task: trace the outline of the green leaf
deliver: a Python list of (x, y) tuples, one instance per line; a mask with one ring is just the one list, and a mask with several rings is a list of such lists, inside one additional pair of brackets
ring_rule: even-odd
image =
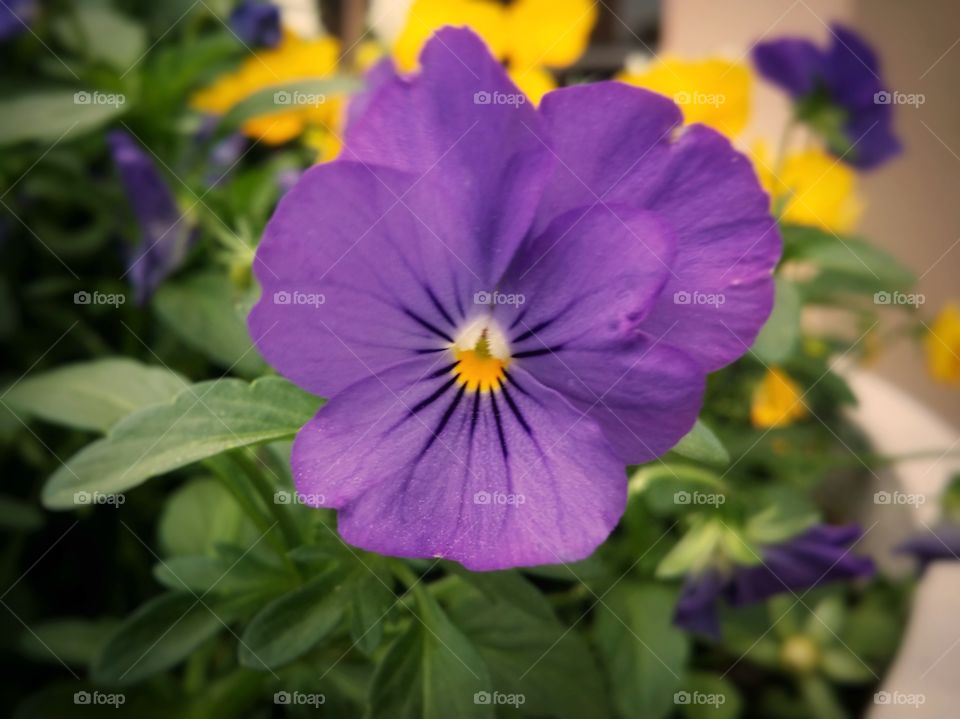
[(788, 487), (773, 487), (756, 490), (756, 505), (764, 508), (750, 516), (745, 526), (745, 534), (749, 541), (760, 545), (778, 543), (800, 534), (818, 521), (819, 515), (815, 507), (803, 493)]
[(548, 621), (555, 619), (555, 615), (549, 602), (534, 585), (516, 570), (485, 572), (472, 572), (455, 563), (446, 563), (447, 570), (457, 575), (484, 595), (491, 601), (506, 604), (515, 609), (522, 611), (531, 617)]
[(158, 530), (160, 545), (165, 556), (214, 556), (216, 545), (222, 543), (249, 544), (257, 538), (252, 526), (239, 506), (221, 484), (208, 478), (189, 482), (180, 488), (168, 499), (160, 518)]
[(137, 486), (150, 478), (232, 449), (293, 436), (316, 412), (318, 400), (277, 377), (265, 377), (250, 384), (236, 379), (215, 380), (192, 385), (169, 403), (153, 405), (128, 416), (113, 427), (106, 437), (86, 447), (60, 467), (47, 482), (43, 491), (43, 502), (49, 509), (67, 509), (74, 506), (74, 492), (113, 494)]
[(424, 592), (419, 592), (420, 621), (412, 620), (406, 630), (393, 641), (371, 680), (367, 719), (386, 717), (393, 719), (494, 719), (494, 705), (483, 701), (494, 689), (485, 663), (474, 645), (449, 619), (437, 603)]
[(125, 110), (126, 105), (115, 98), (116, 102), (110, 102), (107, 94), (94, 95), (94, 91), (68, 89), (33, 92), (0, 101), (0, 146), (25, 141), (38, 141), (53, 142), (61, 138), (65, 141), (106, 124)]
[(848, 648), (838, 644), (824, 650), (821, 661), (822, 672), (835, 682), (857, 684), (877, 681), (877, 674)]
[(180, 375), (164, 368), (145, 365), (134, 360), (117, 357), (68, 365), (28, 378), (13, 386), (6, 395), (8, 402), (17, 409), (54, 423), (87, 430), (106, 431), (118, 420), (138, 409), (171, 399), (189, 385)]
[(657, 567), (656, 574), (657, 578), (672, 578), (700, 571), (708, 563), (714, 559), (717, 550), (723, 538), (725, 530), (723, 524), (718, 521), (703, 521), (691, 527), (660, 562)]
[(623, 717), (641, 716), (650, 719), (668, 716), (674, 709), (674, 693), (679, 689), (689, 653), (689, 643), (685, 634), (673, 626), (672, 622), (677, 596), (675, 591), (659, 585), (624, 583), (611, 592), (597, 610), (596, 627), (597, 640), (608, 668), (615, 706)]
[(146, 34), (143, 27), (117, 12), (106, 3), (87, 0), (73, 6), (71, 17), (60, 16), (54, 23), (54, 28), (63, 44), (77, 54), (83, 55), (89, 60), (101, 61), (124, 74), (143, 54), (146, 49)]
[(72, 618), (64, 618), (31, 625), (31, 631), (25, 631), (21, 636), (20, 644), (22, 651), (35, 661), (47, 662), (57, 664), (61, 661), (69, 665), (84, 666), (92, 663), (98, 651), (111, 631), (117, 626), (118, 622), (112, 619), (96, 621)]
[(742, 700), (736, 685), (718, 675), (705, 672), (693, 672), (686, 677), (683, 690), (675, 695), (675, 701), (680, 707), (682, 715), (687, 719), (735, 719), (741, 715)]
[(730, 461), (730, 456), (720, 440), (707, 425), (698, 419), (689, 433), (685, 435), (671, 451), (688, 459), (714, 465), (727, 465)]
[(92, 677), (98, 684), (117, 685), (132, 684), (172, 667), (187, 658), (196, 648), (223, 629), (233, 617), (224, 613), (209, 599), (204, 600), (209, 608), (190, 593), (168, 593), (150, 600), (124, 621), (108, 639), (95, 660), (92, 669)]
[(812, 263), (823, 275), (830, 277), (834, 292), (872, 292), (880, 290), (890, 291), (907, 289), (915, 283), (915, 275), (895, 258), (862, 238), (854, 237), (839, 237), (814, 227), (791, 225), (785, 225), (782, 229), (785, 247), (784, 258)]
[(793, 283), (777, 277), (776, 284), (776, 296), (773, 311), (756, 339), (751, 351), (765, 364), (778, 364), (784, 361), (794, 353), (799, 345), (801, 337), (801, 314), (802, 304), (800, 294)]
[(153, 298), (153, 306), (159, 317), (169, 329), (187, 344), (221, 366), (244, 376), (251, 377), (263, 374), (267, 367), (253, 347), (247, 330), (245, 318), (253, 302), (252, 294), (235, 287), (226, 276), (218, 273), (204, 273), (176, 282), (164, 283)]
[(493, 603), (474, 598), (458, 603), (452, 611), (452, 618), (477, 648), (490, 670), (493, 688), (501, 694), (523, 696), (523, 712), (534, 716), (555, 717), (560, 719), (601, 718), (609, 716), (609, 707), (603, 703), (604, 683), (589, 646), (580, 634), (552, 618), (537, 619), (515, 606), (499, 602)]
[(350, 627), (351, 637), (357, 648), (369, 656), (373, 654), (383, 641), (385, 617), (399, 600), (390, 587), (391, 577), (380, 559), (365, 561), (369, 570), (356, 571), (348, 586), (347, 600), (350, 607)]

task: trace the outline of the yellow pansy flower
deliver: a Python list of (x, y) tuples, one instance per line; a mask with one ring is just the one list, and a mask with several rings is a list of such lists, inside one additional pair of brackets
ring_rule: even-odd
[(841, 234), (853, 232), (862, 214), (864, 203), (858, 192), (856, 174), (853, 169), (820, 149), (812, 148), (788, 154), (781, 163), (779, 169), (775, 167), (765, 146), (757, 144), (753, 150), (754, 164), (761, 184), (771, 195), (774, 207), (780, 209), (782, 220), (791, 223), (815, 226), (830, 232)]
[(752, 84), (752, 76), (747, 64), (719, 58), (692, 61), (669, 57), (658, 59), (641, 69), (624, 71), (615, 78), (626, 83), (648, 89), (671, 98), (681, 107), (686, 123), (701, 123), (713, 128), (731, 138), (738, 136), (746, 126), (750, 109), (750, 96)]
[(787, 426), (806, 416), (807, 410), (802, 401), (802, 392), (798, 384), (779, 368), (770, 368), (754, 391), (751, 406), (751, 421), (754, 426), (760, 428), (778, 428)]
[(933, 378), (941, 382), (949, 384), (960, 384), (960, 307), (955, 303), (948, 303), (938, 315), (925, 339), (925, 346), (929, 371)]
[(406, 24), (394, 44), (393, 55), (399, 69), (409, 72), (416, 69), (421, 49), (434, 32), (444, 26), (468, 26), (482, 38), (496, 58), (508, 64), (510, 76), (522, 91), (535, 103), (556, 86), (555, 80), (545, 67), (565, 67), (575, 62), (584, 52), (597, 17), (597, 4), (589, 0), (516, 0), (506, 5), (494, 0), (414, 0), (408, 13)]
[[(336, 72), (340, 47), (338, 41), (332, 38), (302, 39), (290, 32), (285, 32), (281, 42), (274, 48), (258, 51), (245, 60), (236, 70), (221, 77), (210, 86), (196, 93), (190, 103), (200, 111), (222, 115), (244, 100), (265, 89), (299, 81), (329, 78)], [(250, 119), (244, 123), (241, 129), (246, 135), (269, 144), (280, 144), (300, 136), (310, 127), (339, 131), (335, 127), (341, 114), (339, 98), (325, 97), (322, 102), (298, 106)]]

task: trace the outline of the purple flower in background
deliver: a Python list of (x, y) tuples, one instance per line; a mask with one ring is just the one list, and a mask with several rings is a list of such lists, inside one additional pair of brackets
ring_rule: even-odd
[(944, 523), (934, 528), (909, 539), (898, 547), (898, 551), (914, 556), (924, 569), (932, 562), (938, 560), (960, 560), (960, 525), (952, 523)]
[(549, 93), (537, 110), (517, 89), (480, 39), (468, 30), (444, 28), (425, 46), (418, 75), (383, 79), (349, 127), (341, 159), (309, 169), (280, 203), (266, 230), (253, 266), (264, 292), (248, 319), (252, 337), (267, 360), (293, 382), (330, 400), (294, 441), (292, 464), (297, 489), (310, 505), (339, 508), (339, 530), (346, 541), (369, 550), (403, 557), (448, 557), (476, 570), (572, 561), (588, 556), (616, 525), (627, 502), (625, 464), (648, 461), (670, 449), (692, 427), (701, 405), (705, 375), (744, 354), (770, 312), (773, 293), (771, 273), (780, 253), (780, 237), (750, 163), (717, 132), (702, 126), (683, 127), (680, 108), (662, 96), (617, 82), (581, 85)]
[(122, 131), (114, 131), (108, 134), (108, 145), (126, 195), (140, 229), (140, 238), (136, 248), (128, 255), (127, 270), (138, 303), (145, 303), (161, 281), (182, 263), (190, 244), (192, 232), (189, 224), (179, 211), (174, 195), (151, 158), (130, 135)]
[(764, 77), (787, 92), (797, 104), (797, 118), (808, 123), (825, 136), (830, 150), (848, 164), (861, 169), (874, 168), (897, 154), (902, 147), (893, 132), (892, 96), (879, 75), (879, 63), (873, 50), (860, 35), (839, 25), (833, 25), (831, 46), (823, 50), (804, 38), (785, 38), (757, 44), (753, 52), (754, 64)]
[(709, 569), (698, 575), (688, 578), (679, 601), (674, 620), (677, 625), (692, 631), (716, 637), (720, 636), (719, 608), (718, 603), (722, 601), (731, 606), (739, 606), (759, 602), (781, 593), (813, 588), (829, 582), (871, 575), (875, 569), (872, 560), (850, 553), (851, 546), (863, 533), (858, 525), (837, 526), (819, 525), (785, 542), (764, 547), (761, 552), (763, 563), (751, 566), (737, 566), (727, 570)]
[(36, 16), (38, 8), (37, 0), (3, 0), (0, 4), (0, 42), (5, 41), (25, 31), (33, 21)]
[(271, 3), (264, 0), (244, 0), (235, 7), (230, 16), (229, 21), (230, 28), (245, 44), (257, 47), (274, 47), (280, 42), (282, 34), (279, 8)]

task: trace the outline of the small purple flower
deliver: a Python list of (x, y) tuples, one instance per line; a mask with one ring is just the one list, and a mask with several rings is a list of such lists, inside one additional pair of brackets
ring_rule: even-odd
[(0, 4), (0, 42), (3, 42), (24, 32), (35, 19), (38, 9), (37, 0), (3, 0)]
[(245, 44), (255, 47), (274, 47), (279, 44), (282, 34), (279, 8), (271, 3), (264, 0), (243, 0), (233, 10), (229, 19), (229, 25), (231, 29)]
[(339, 530), (346, 541), (369, 550), (403, 557), (449, 557), (476, 571), (571, 561), (586, 557), (609, 535), (624, 511), (627, 492), (625, 464), (648, 461), (670, 449), (692, 427), (701, 405), (706, 374), (742, 356), (769, 314), (781, 239), (750, 163), (718, 133), (700, 125), (682, 129), (682, 113), (668, 98), (620, 83), (581, 85), (552, 92), (534, 109), (473, 32), (445, 27), (425, 46), (418, 75), (385, 77), (348, 128), (341, 159), (311, 168), (281, 200), (258, 249), (254, 267), (264, 294), (249, 316), (251, 335), (268, 361), (293, 382), (330, 400), (294, 441), (292, 464), (297, 489), (310, 505), (339, 508)]
[(679, 601), (674, 620), (677, 625), (689, 630), (715, 637), (721, 636), (717, 604), (722, 601), (731, 606), (739, 606), (759, 602), (781, 593), (813, 588), (829, 582), (871, 575), (875, 571), (872, 560), (850, 553), (851, 546), (863, 533), (858, 525), (835, 526), (819, 525), (785, 542), (764, 547), (761, 552), (762, 564), (708, 569), (699, 575), (688, 578)]
[(127, 271), (138, 303), (145, 303), (161, 281), (182, 263), (191, 242), (192, 232), (190, 225), (180, 212), (174, 196), (164, 178), (151, 158), (127, 132), (113, 131), (108, 134), (108, 145), (126, 195), (140, 229), (139, 244), (128, 256)]
[(932, 561), (943, 560), (960, 560), (960, 525), (945, 522), (932, 529), (911, 538), (899, 546), (897, 551), (915, 556), (924, 570)]
[(798, 119), (807, 122), (824, 135), (831, 151), (845, 162), (860, 169), (869, 169), (878, 166), (898, 153), (902, 147), (892, 131), (893, 111), (888, 92), (879, 74), (879, 63), (873, 50), (860, 35), (839, 25), (832, 25), (832, 42), (829, 48), (823, 50), (804, 38), (785, 38), (757, 44), (753, 52), (753, 58), (759, 72), (767, 79), (787, 92), (797, 104)]

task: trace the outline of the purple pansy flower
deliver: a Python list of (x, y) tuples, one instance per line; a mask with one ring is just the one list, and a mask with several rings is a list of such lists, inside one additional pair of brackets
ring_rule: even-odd
[(243, 0), (233, 10), (229, 19), (229, 25), (232, 31), (246, 44), (255, 47), (274, 47), (279, 44), (282, 34), (280, 20), (280, 11), (277, 6), (263, 0)]
[(914, 556), (919, 562), (922, 568), (926, 568), (931, 562), (938, 560), (958, 560), (960, 556), (960, 525), (953, 523), (944, 522), (936, 527), (909, 539), (898, 547), (898, 551)]
[(764, 547), (761, 552), (762, 564), (725, 569), (712, 568), (687, 579), (673, 619), (677, 625), (692, 631), (715, 637), (720, 637), (719, 609), (718, 604), (721, 600), (732, 607), (759, 602), (781, 593), (813, 588), (828, 582), (867, 576), (873, 573), (874, 565), (871, 559), (851, 554), (850, 547), (863, 533), (858, 525), (835, 526), (819, 525), (787, 541)]
[(582, 85), (549, 93), (537, 110), (522, 96), (481, 40), (469, 30), (444, 28), (426, 45), (417, 76), (385, 78), (348, 128), (341, 159), (311, 168), (279, 203), (253, 264), (264, 293), (249, 317), (251, 335), (267, 360), (293, 382), (330, 400), (296, 438), (291, 459), (297, 489), (311, 505), (338, 508), (340, 535), (356, 546), (390, 555), (451, 558), (474, 570), (574, 561), (589, 555), (617, 524), (627, 500), (625, 464), (648, 461), (670, 449), (693, 425), (701, 405), (705, 375), (743, 355), (770, 312), (780, 237), (749, 161), (711, 128), (683, 125), (679, 107), (660, 95), (619, 83)]
[(108, 134), (108, 145), (126, 195), (140, 229), (140, 238), (137, 247), (128, 255), (127, 270), (138, 303), (145, 303), (162, 280), (182, 263), (191, 242), (192, 232), (190, 225), (180, 212), (174, 196), (164, 178), (151, 158), (127, 132), (115, 131)]
[(805, 38), (785, 38), (757, 44), (753, 52), (753, 58), (759, 72), (767, 79), (785, 90), (797, 103), (798, 118), (812, 125), (825, 135), (830, 150), (848, 164), (863, 169), (876, 167), (900, 152), (901, 146), (893, 131), (891, 97), (879, 75), (879, 64), (875, 53), (860, 35), (839, 25), (833, 25), (831, 46), (823, 50)]
[(5, 41), (25, 31), (36, 16), (38, 8), (37, 0), (4, 0), (0, 5), (0, 42)]

